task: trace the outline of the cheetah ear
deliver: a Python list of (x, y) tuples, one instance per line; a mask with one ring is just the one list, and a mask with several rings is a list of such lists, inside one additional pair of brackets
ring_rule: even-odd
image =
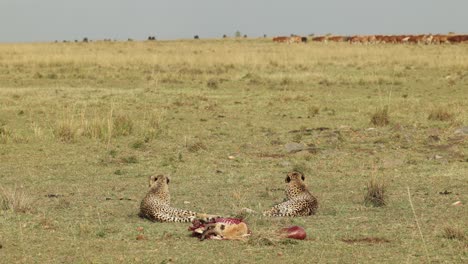
[(290, 176), (288, 175), (285, 180), (286, 183), (289, 183), (291, 180)]
[(153, 175), (152, 174), (149, 178), (149, 186), (151, 187), (153, 183), (157, 180), (157, 176)]
[(170, 180), (170, 178), (168, 177), (166, 177), (166, 183), (169, 184)]
[(302, 181), (306, 180), (305, 179), (305, 177), (302, 173), (301, 176)]

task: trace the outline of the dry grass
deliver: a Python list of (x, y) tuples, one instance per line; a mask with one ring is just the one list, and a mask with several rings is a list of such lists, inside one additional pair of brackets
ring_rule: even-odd
[(388, 111), (388, 106), (384, 106), (383, 108), (379, 109), (372, 115), (371, 119), (371, 123), (376, 126), (385, 126), (389, 124), (390, 122)]
[(452, 227), (446, 226), (448, 227), (444, 227), (443, 230), (442, 236), (447, 239), (463, 241), (466, 239), (465, 232), (461, 229), (457, 227)]
[[(3, 262), (41, 263), (140, 262), (207, 262), (304, 263), (317, 256), (317, 262), (334, 263), (349, 259), (362, 263), (378, 260), (390, 263), (450, 262), (461, 264), (466, 256), (458, 239), (443, 239), (440, 233), (449, 217), (455, 226), (465, 227), (466, 212), (463, 206), (449, 206), (455, 200), (467, 201), (466, 187), (466, 138), (452, 132), (468, 123), (465, 70), (468, 66), (467, 45), (424, 46), (410, 45), (351, 45), (343, 43), (283, 45), (268, 40), (228, 39), (223, 40), (17, 44), (0, 44), (0, 181), (3, 189), (12, 190), (18, 186), (34, 200), (34, 208), (23, 215), (0, 210), (0, 228)], [(177, 207), (232, 217), (246, 207), (260, 213), (284, 198), (284, 174), (294, 169), (304, 172), (309, 189), (318, 197), (320, 205), (317, 215), (309, 217), (270, 219), (257, 214), (242, 213), (253, 233), (248, 242), (205, 241), (201, 243), (188, 236), (186, 224), (160, 224), (142, 220), (137, 215), (140, 200), (147, 190), (147, 176), (154, 173), (171, 175), (171, 203)], [(369, 183), (369, 198), (380, 203), (382, 192), (386, 206), (378, 208), (362, 206), (363, 175), (376, 175), (376, 169), (388, 185), (382, 190)], [(292, 225), (302, 226), (307, 230), (308, 240), (281, 240), (275, 236), (278, 229)], [(456, 116), (451, 122), (435, 122), (427, 118), (434, 105), (440, 105)], [(390, 124), (381, 126), (370, 123), (370, 115), (384, 105), (389, 105)], [(295, 141), (311, 149), (288, 153), (285, 146)], [(413, 190), (410, 208), (404, 190), (407, 185)], [(144, 228), (144, 239), (136, 240), (138, 227)], [(428, 135), (437, 135), (437, 143), (427, 144)], [(447, 87), (447, 74), (457, 77), (455, 82)], [(378, 238), (387, 239), (390, 243), (380, 245)], [(349, 238), (352, 243), (342, 243), (340, 238)], [(451, 193), (439, 195), (445, 189)]]
[(390, 242), (388, 239), (376, 237), (365, 237), (361, 238), (350, 238), (342, 239), (342, 241), (349, 244), (360, 243), (378, 244), (383, 243), (388, 243)]
[(30, 212), (33, 207), (33, 199), (31, 195), (26, 192), (21, 188), (16, 187), (12, 188), (0, 187), (0, 210), (10, 210), (17, 213), (23, 213)]
[(428, 117), (429, 120), (444, 121), (453, 121), (455, 118), (455, 114), (449, 109), (446, 107), (440, 106), (432, 109)]
[(374, 177), (368, 182), (367, 187), (367, 191), (364, 197), (364, 200), (365, 204), (374, 206), (375, 207), (381, 207), (386, 205), (387, 204), (386, 197), (386, 189), (385, 185), (382, 181), (377, 179)]

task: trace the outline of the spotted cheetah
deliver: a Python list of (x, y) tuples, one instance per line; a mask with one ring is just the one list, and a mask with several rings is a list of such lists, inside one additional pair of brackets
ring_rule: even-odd
[(139, 216), (153, 221), (162, 222), (191, 222), (195, 219), (199, 219), (206, 221), (219, 217), (207, 214), (197, 213), (192, 211), (175, 208), (170, 206), (170, 197), (168, 185), (170, 181), (169, 177), (162, 175), (153, 176), (155, 175), (149, 177), (149, 186), (150, 188), (148, 192), (141, 202)]
[(315, 214), (318, 207), (318, 202), (316, 198), (310, 193), (304, 183), (305, 177), (301, 172), (294, 171), (288, 173), (285, 181), (287, 184), (285, 191), (287, 199), (286, 201), (275, 206), (268, 210), (263, 212), (263, 216), (289, 216), (293, 217), (300, 216), (306, 216)]

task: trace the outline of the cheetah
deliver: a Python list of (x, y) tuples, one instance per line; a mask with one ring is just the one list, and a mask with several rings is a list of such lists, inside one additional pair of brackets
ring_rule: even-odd
[(149, 186), (150, 188), (148, 192), (141, 202), (139, 216), (157, 222), (191, 222), (195, 219), (199, 219), (203, 221), (207, 221), (218, 218), (219, 216), (197, 213), (192, 211), (175, 208), (170, 206), (170, 195), (168, 185), (170, 181), (169, 177), (162, 175), (154, 175), (149, 177)]
[(287, 184), (285, 191), (287, 199), (285, 202), (276, 205), (270, 209), (263, 212), (263, 216), (288, 216), (292, 217), (301, 216), (307, 216), (315, 214), (318, 207), (318, 202), (316, 198), (310, 193), (304, 183), (305, 177), (301, 172), (293, 171), (287, 174), (285, 181)]

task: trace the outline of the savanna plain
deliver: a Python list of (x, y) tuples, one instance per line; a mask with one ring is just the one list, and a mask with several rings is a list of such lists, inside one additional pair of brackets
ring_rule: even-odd
[[(0, 44), (0, 263), (365, 263), (466, 263), (468, 259), (467, 213), (468, 193), (468, 44), (429, 45), (320, 43), (290, 44), (274, 43), (269, 39), (225, 39), (213, 40)], [(154, 223), (138, 217), (139, 203), (148, 190), (148, 177), (155, 174), (169, 174), (172, 206), (212, 214), (243, 217), (253, 233), (246, 241), (200, 241), (189, 236), (187, 223)], [(319, 199), (319, 210), (315, 216), (292, 218), (268, 218), (261, 215), (262, 211), (283, 200), (286, 173), (293, 170), (303, 171), (309, 190)], [(296, 224), (306, 228), (307, 240), (280, 239), (276, 234), (277, 229)], [(376, 188), (382, 195), (379, 203), (374, 203), (369, 192)]]

